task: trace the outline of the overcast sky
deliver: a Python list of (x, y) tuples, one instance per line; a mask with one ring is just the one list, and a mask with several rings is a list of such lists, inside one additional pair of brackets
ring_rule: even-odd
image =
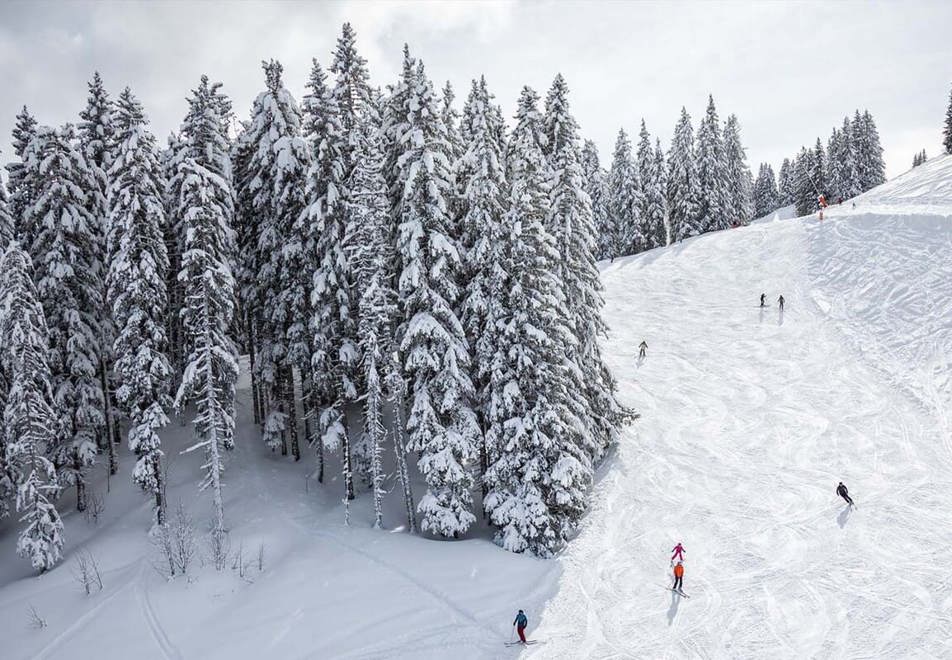
[(410, 2), (263, 3), (7, 2), (0, 3), (0, 150), (0, 163), (12, 159), (9, 137), (16, 111), (24, 104), (46, 125), (74, 121), (85, 103), (87, 79), (98, 69), (113, 96), (127, 86), (141, 99), (161, 140), (182, 121), (186, 97), (203, 73), (223, 82), (238, 115), (246, 117), (255, 94), (264, 87), (261, 59), (278, 58), (284, 65), (287, 86), (300, 98), (313, 56), (326, 65), (343, 21), (350, 21), (357, 31), (359, 50), (368, 59), (373, 83), (383, 85), (396, 79), (404, 41), (439, 86), (447, 79), (457, 88), (459, 107), (473, 77), (483, 74), (508, 118), (512, 116), (520, 87), (526, 83), (544, 94), (556, 72), (562, 72), (570, 85), (572, 108), (585, 137), (596, 140), (606, 167), (620, 126), (636, 135), (641, 117), (667, 147), (681, 105), (686, 106), (696, 126), (711, 92), (722, 118), (737, 113), (752, 170), (763, 160), (774, 165), (820, 135), (825, 143), (833, 126), (856, 108), (868, 108), (878, 123), (890, 177), (908, 168), (914, 153), (924, 147), (931, 157), (940, 152), (941, 129), (952, 80), (952, 2), (701, 2)]

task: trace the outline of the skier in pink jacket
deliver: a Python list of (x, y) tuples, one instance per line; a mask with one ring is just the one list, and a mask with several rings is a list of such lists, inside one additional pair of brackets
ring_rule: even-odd
[(673, 554), (671, 560), (673, 563), (677, 559), (682, 562), (684, 549), (680, 541), (679, 541), (677, 545), (673, 549)]

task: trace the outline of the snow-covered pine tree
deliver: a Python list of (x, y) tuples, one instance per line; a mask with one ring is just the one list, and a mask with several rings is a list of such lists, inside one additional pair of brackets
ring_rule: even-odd
[(180, 277), (183, 284), (182, 326), (185, 360), (183, 376), (173, 406), (180, 412), (190, 401), (196, 403), (197, 413), (193, 421), (199, 442), (190, 449), (204, 449), (206, 454), (205, 473), (201, 488), (212, 487), (215, 510), (214, 533), (223, 533), (224, 519), (220, 477), (223, 470), (221, 450), (234, 447), (234, 404), (238, 365), (235, 347), (229, 335), (235, 307), (235, 284), (230, 266), (235, 246), (231, 225), (234, 213), (234, 194), (231, 186), (232, 170), (227, 132), (231, 109), (230, 100), (220, 92), (221, 83), (211, 83), (204, 75), (189, 100), (189, 110), (181, 130), (182, 150), (174, 179), (179, 201), (177, 212), (185, 230)]
[(794, 202), (798, 216), (804, 216), (813, 213), (817, 207), (817, 200), (820, 193), (814, 178), (818, 169), (817, 162), (817, 152), (813, 149), (802, 147), (794, 162), (793, 168), (794, 190)]
[[(87, 192), (87, 206), (94, 220), (95, 281), (100, 284), (100, 299), (105, 302), (109, 297), (106, 275), (112, 256), (109, 250), (111, 228), (108, 220), (109, 212), (107, 198), (110, 183), (108, 173), (112, 161), (111, 151), (114, 147), (113, 105), (104, 87), (99, 73), (95, 71), (93, 80), (88, 83), (89, 94), (86, 107), (80, 114), (81, 121), (78, 125), (78, 134), (80, 146), (89, 168), (91, 186)], [(110, 475), (118, 471), (118, 457), (114, 447), (120, 440), (119, 424), (113, 409), (113, 395), (112, 372), (114, 359), (112, 348), (116, 330), (111, 317), (104, 309), (96, 314), (100, 333), (99, 342), (100, 350), (98, 370), (103, 392), (103, 415), (105, 426), (97, 439), (99, 448), (107, 453)]]
[(867, 109), (861, 116), (858, 111), (852, 127), (858, 148), (856, 152), (860, 182), (860, 188), (864, 192), (885, 182), (885, 166), (883, 158), (883, 153), (877, 128), (871, 115)]
[(155, 500), (155, 521), (161, 526), (165, 521), (165, 512), (161, 442), (157, 432), (168, 423), (166, 411), (170, 406), (169, 388), (171, 369), (166, 353), (167, 345), (165, 318), (167, 311), (166, 273), (168, 261), (162, 228), (165, 224), (162, 173), (157, 156), (154, 137), (147, 129), (147, 120), (140, 104), (127, 87), (118, 98), (115, 117), (116, 141), (109, 177), (112, 182), (109, 193), (110, 261), (108, 276), (109, 301), (116, 329), (114, 349), (118, 404), (130, 421), (128, 442), (137, 459), (132, 479)]
[(418, 507), (423, 516), (420, 528), (446, 537), (458, 537), (476, 521), (472, 512), (473, 464), (478, 457), (479, 429), (471, 402), (474, 395), (465, 332), (454, 310), (460, 296), (459, 279), (463, 261), (450, 235), (451, 222), (446, 201), (451, 192), (450, 149), (435, 95), (420, 63), (408, 79), (405, 65), (402, 89), (394, 89), (407, 97), (394, 100), (409, 111), (397, 114), (389, 125), (398, 131), (395, 143), (404, 152), (396, 157), (396, 181), (405, 181), (396, 208), (399, 224), (397, 251), (403, 325), (399, 333), (405, 373), (409, 380), (410, 414), (407, 423), (410, 451), (419, 452), (418, 466), (427, 483), (427, 490)]
[(754, 187), (754, 215), (757, 217), (763, 217), (771, 213), (779, 207), (780, 202), (773, 169), (768, 163), (761, 163), (759, 169), (757, 178)]
[(572, 330), (574, 343), (563, 348), (567, 357), (573, 361), (584, 384), (584, 400), (580, 401), (579, 416), (586, 424), (585, 433), (578, 440), (583, 443), (581, 449), (589, 459), (589, 467), (599, 460), (614, 438), (616, 429), (626, 420), (629, 413), (615, 400), (615, 382), (602, 360), (598, 338), (607, 331), (600, 314), (602, 305), (601, 284), (594, 255), (596, 237), (590, 202), (582, 187), (578, 126), (569, 109), (568, 88), (560, 73), (547, 94), (544, 122), (545, 139), (544, 148), (552, 172), (549, 213), (546, 226), (554, 238), (560, 257), (557, 274), (562, 284), (569, 316), (564, 322)]
[(344, 23), (341, 35), (338, 39), (329, 71), (335, 75), (334, 95), (340, 116), (340, 123), (346, 137), (348, 165), (347, 178), (357, 164), (352, 153), (358, 146), (361, 139), (361, 122), (368, 104), (371, 104), (371, 94), (366, 60), (359, 55), (356, 46), (356, 34), (350, 23)]
[[(381, 528), (383, 523), (382, 502), (384, 493), (383, 446), (386, 435), (383, 410), (387, 394), (384, 382), (394, 350), (392, 320), (395, 316), (396, 294), (393, 288), (393, 247), (389, 239), (390, 225), (387, 186), (382, 172), (384, 159), (379, 119), (366, 112), (357, 127), (357, 144), (353, 154), (355, 165), (350, 181), (348, 243), (352, 251), (350, 257), (354, 266), (356, 289), (359, 293), (357, 330), (363, 391), (364, 433), (370, 452), (370, 474), (374, 503), (374, 528)], [(413, 501), (407, 468), (403, 429), (394, 436), (397, 467), (407, 509), (408, 520), (414, 521)]]
[(461, 318), (471, 353), (473, 382), (476, 392), (476, 411), (481, 430), (480, 459), (480, 476), (486, 472), (490, 451), (486, 444), (485, 435), (492, 403), (489, 399), (490, 382), (495, 376), (493, 367), (499, 331), (499, 321), (505, 307), (506, 265), (503, 261), (503, 231), (504, 197), (506, 186), (503, 158), (505, 145), (499, 142), (500, 132), (494, 125), (496, 118), (485, 78), (475, 81), (467, 103), (463, 134), (467, 136), (466, 149), (458, 161), (456, 184), (459, 193), (457, 204), (461, 217), (459, 225), (465, 229), (463, 246), (466, 274), (461, 307)]
[(818, 136), (814, 148), (814, 157), (812, 162), (811, 179), (817, 191), (817, 195), (823, 194), (829, 197), (827, 178), (827, 157), (820, 138)]
[(254, 177), (250, 167), (255, 145), (251, 142), (250, 121), (245, 121), (232, 147), (232, 158), (235, 198), (234, 228), (236, 239), (236, 251), (233, 272), (236, 282), (239, 320), (244, 336), (244, 348), (248, 351), (253, 414), (255, 425), (263, 424), (263, 394), (258, 377), (257, 359), (258, 338), (261, 331), (261, 313), (259, 309), (257, 293), (257, 259), (258, 229), (254, 206), (254, 194), (250, 184)]
[(25, 233), (32, 238), (29, 252), (36, 267), (35, 280), (49, 328), (49, 357), (56, 409), (65, 429), (52, 453), (62, 484), (76, 484), (78, 511), (86, 510), (85, 469), (95, 461), (97, 435), (104, 426), (102, 386), (99, 377), (99, 314), (102, 309), (101, 284), (96, 278), (97, 240), (98, 223), (89, 211), (85, 192), (94, 185), (85, 159), (75, 144), (75, 133), (71, 124), (59, 129), (39, 127), (25, 151), (25, 177), (29, 178), (33, 199), (24, 214)]
[(308, 146), (302, 135), (301, 114), (295, 100), (283, 84), (281, 64), (273, 60), (263, 63), (267, 88), (254, 100), (251, 123), (246, 139), (250, 142), (252, 155), (247, 167), (245, 180), (253, 196), (254, 224), (258, 234), (256, 253), (257, 281), (257, 307), (261, 320), (260, 346), (256, 353), (256, 368), (266, 392), (264, 440), (273, 450), (280, 447), (282, 454), (287, 454), (289, 449), (295, 460), (300, 459), (293, 368), (306, 368), (310, 347), (310, 333), (305, 322), (309, 315), (307, 275), (313, 272), (313, 255), (309, 253), (298, 221), (308, 202), (305, 187), (309, 158)]
[(697, 136), (696, 155), (699, 194), (698, 225), (701, 233), (730, 228), (729, 209), (736, 202), (729, 195), (724, 145), (721, 134), (720, 123), (712, 97), (710, 95), (705, 117), (700, 124)]
[(780, 206), (786, 206), (794, 203), (795, 197), (795, 188), (794, 163), (788, 158), (784, 158), (778, 177), (778, 193)]
[(610, 257), (615, 257), (638, 253), (646, 249), (647, 239), (645, 234), (641, 212), (644, 204), (637, 166), (632, 157), (631, 144), (624, 129), (620, 129), (617, 136), (612, 163), (608, 179), (608, 212), (611, 218), (610, 222), (614, 232)]
[(950, 91), (949, 102), (947, 109), (943, 131), (943, 144), (945, 154), (952, 154), (952, 91)]
[(674, 134), (668, 154), (667, 198), (670, 238), (672, 242), (682, 240), (687, 237), (698, 235), (704, 231), (699, 222), (699, 181), (695, 159), (694, 136), (690, 117), (683, 106), (681, 114), (675, 127)]
[(42, 572), (52, 568), (62, 556), (63, 538), (63, 524), (53, 502), (58, 497), (59, 489), (55, 465), (44, 455), (57, 444), (61, 426), (54, 407), (50, 369), (47, 360), (49, 348), (46, 342), (47, 330), (43, 309), (31, 278), (32, 265), (29, 257), (15, 241), (9, 246), (0, 262), (0, 356), (4, 371), (10, 375), (10, 386), (3, 413), (4, 421), (6, 462), (16, 484), (16, 508), (25, 524), (18, 538), (17, 551), (21, 557), (29, 557), (34, 568)]
[(485, 478), (488, 491), (484, 499), (484, 509), (497, 530), (496, 542), (507, 550), (547, 556), (558, 550), (584, 509), (590, 469), (589, 459), (574, 440), (583, 423), (571, 413), (565, 402), (579, 390), (568, 391), (574, 369), (565, 362), (562, 348), (571, 342), (557, 270), (560, 258), (551, 235), (547, 232), (549, 169), (537, 139), (536, 94), (524, 87), (508, 152), (509, 206), (504, 223), (507, 233), (504, 241), (508, 280), (506, 303), (495, 355), (488, 434), (490, 447), (495, 448)]
[(728, 202), (726, 210), (731, 225), (747, 225), (753, 218), (753, 190), (750, 184), (750, 171), (746, 161), (746, 153), (741, 141), (739, 123), (736, 115), (731, 114), (725, 123), (723, 139), (723, 152), (726, 180), (726, 198)]
[(311, 165), (307, 174), (306, 207), (299, 220), (298, 234), (305, 236), (314, 259), (309, 286), (311, 293), (310, 330), (313, 336), (309, 363), (320, 402), (318, 429), (320, 447), (341, 452), (345, 502), (354, 499), (353, 451), (346, 418), (346, 406), (357, 399), (357, 373), (359, 362), (357, 351), (357, 305), (348, 245), (348, 184), (344, 177), (348, 168), (347, 141), (335, 96), (326, 84), (326, 76), (315, 60), (308, 84), (309, 91), (305, 101), (307, 132), (312, 146)]
[(455, 91), (448, 80), (443, 87), (440, 99), (440, 113), (446, 133), (446, 140), (449, 146), (449, 152), (450, 162), (454, 164), (463, 154), (466, 148), (460, 126), (460, 115), (453, 105), (455, 98)]
[(667, 223), (666, 179), (667, 171), (663, 150), (658, 138), (646, 171), (646, 178), (641, 181), (645, 200), (643, 220), (648, 249), (666, 246), (669, 242)]
[(2, 181), (0, 181), (0, 253), (4, 252), (9, 244), (14, 239), (14, 221), (9, 209), (9, 196), (7, 190)]
[[(0, 520), (9, 514), (9, 502), (15, 494), (16, 489), (15, 476), (7, 460), (6, 445), (7, 434), (3, 419), (2, 412), (0, 412)], [(0, 180), (0, 257), (4, 254), (13, 240), (14, 232), (14, 225), (13, 220), (8, 211), (8, 197), (6, 188)], [(3, 363), (2, 357), (0, 357), (0, 411), (5, 409), (10, 382), (9, 374)], [(0, 352), (4, 347), (0, 346)]]
[(26, 148), (36, 132), (37, 122), (24, 105), (17, 115), (12, 135), (13, 153), (17, 160), (11, 161), (5, 165), (8, 176), (9, 201), (8, 205), (10, 214), (14, 221), (15, 234), (23, 247), (27, 250), (32, 239), (25, 231), (24, 222), (24, 212), (32, 204), (33, 184), (27, 176), (24, 160)]
[(601, 168), (597, 148), (594, 142), (590, 140), (585, 140), (582, 152), (581, 164), (583, 173), (584, 189), (591, 199), (593, 215), (598, 237), (596, 256), (599, 260), (612, 257), (610, 246), (613, 235), (611, 228), (607, 205), (608, 192), (607, 187), (607, 173)]
[(164, 201), (166, 220), (163, 230), (169, 264), (166, 284), (168, 305), (166, 322), (168, 342), (168, 354), (173, 374), (172, 389), (177, 389), (184, 367), (184, 340), (182, 328), (181, 312), (184, 298), (183, 286), (178, 277), (181, 267), (181, 256), (184, 243), (184, 223), (180, 210), (180, 187), (181, 181), (177, 174), (178, 163), (186, 155), (186, 148), (178, 134), (169, 134), (167, 146), (161, 153), (161, 163), (165, 185), (164, 194)]

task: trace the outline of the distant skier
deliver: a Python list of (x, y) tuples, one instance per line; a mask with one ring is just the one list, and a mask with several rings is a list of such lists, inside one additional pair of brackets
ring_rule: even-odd
[(825, 197), (822, 193), (818, 195), (817, 201), (819, 212), (819, 220), (823, 221), (824, 217), (824, 210), (828, 205)]
[(672, 590), (676, 591), (681, 592), (683, 587), (683, 578), (684, 570), (682, 562), (678, 561), (674, 568), (674, 574), (675, 578), (674, 583)]
[(521, 643), (526, 644), (527, 642), (524, 631), (527, 626), (528, 621), (524, 611), (520, 609), (513, 623), (517, 630)]
[(639, 358), (645, 358), (646, 356), (647, 345), (645, 340), (642, 340), (642, 341), (639, 346)]
[(684, 549), (681, 542), (679, 541), (672, 551), (673, 552), (672, 559), (671, 557), (672, 563), (676, 558), (679, 562), (683, 561), (683, 555)]
[(760, 297), (760, 307), (765, 307), (766, 305), (766, 294), (762, 293)]
[(778, 297), (779, 309), (782, 312), (784, 309), (785, 300), (782, 294)]
[(854, 507), (855, 505), (853, 501), (849, 495), (847, 487), (843, 484), (844, 483), (840, 481), (836, 489), (836, 493), (841, 497), (848, 503), (850, 507)]

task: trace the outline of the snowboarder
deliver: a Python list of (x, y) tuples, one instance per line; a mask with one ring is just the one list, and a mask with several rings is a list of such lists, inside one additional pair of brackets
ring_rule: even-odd
[(682, 591), (684, 570), (682, 561), (678, 561), (674, 568), (674, 574), (675, 578), (674, 583), (672, 590), (676, 591), (680, 593)]
[(527, 642), (524, 631), (527, 626), (528, 621), (524, 611), (520, 609), (513, 623), (514, 627), (516, 627), (521, 643), (526, 644)]
[(680, 563), (683, 559), (683, 555), (684, 549), (681, 542), (679, 541), (672, 551), (673, 552), (672, 559), (671, 557), (672, 563), (676, 558)]
[(639, 346), (639, 358), (645, 358), (646, 356), (647, 345), (645, 340), (642, 340), (642, 341)]
[(847, 487), (843, 484), (844, 483), (840, 481), (836, 489), (836, 493), (846, 501), (849, 505), (851, 507), (855, 506), (853, 501), (849, 495)]
[(765, 298), (766, 300), (766, 294), (762, 293), (760, 297), (760, 307), (765, 307), (766, 305)]
[(782, 312), (784, 310), (784, 306), (785, 300), (782, 294), (778, 297), (779, 309)]

